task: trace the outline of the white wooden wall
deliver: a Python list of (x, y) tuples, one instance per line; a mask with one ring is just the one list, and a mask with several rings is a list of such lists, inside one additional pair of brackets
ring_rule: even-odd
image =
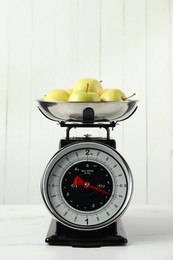
[(42, 203), (39, 184), (42, 174), (47, 163), (58, 148), (60, 138), (64, 137), (64, 130), (52, 122), (43, 117), (37, 109), (36, 99), (41, 97), (50, 89), (71, 87), (80, 77), (92, 77), (103, 80), (104, 88), (120, 88), (128, 94), (136, 92), (140, 101), (138, 111), (128, 120), (120, 124), (110, 135), (117, 140), (117, 147), (129, 164), (133, 173), (135, 186), (132, 204), (173, 204), (173, 84), (173, 0), (0, 0), (0, 203), (11, 204)]

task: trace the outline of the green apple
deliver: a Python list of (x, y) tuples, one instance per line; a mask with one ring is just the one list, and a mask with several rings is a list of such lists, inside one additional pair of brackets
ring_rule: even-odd
[(88, 91), (90, 92), (94, 92), (98, 94), (100, 96), (103, 92), (103, 88), (101, 84), (100, 85), (101, 81), (100, 82), (95, 79), (91, 78), (83, 78), (79, 80), (78, 80), (74, 86), (73, 91), (81, 91), (81, 90), (85, 91), (86, 89), (87, 84), (89, 84), (89, 88)]
[(47, 93), (44, 97), (44, 101), (63, 101), (67, 102), (69, 98), (70, 95), (64, 90), (60, 89), (54, 89), (56, 90), (52, 90)]
[(89, 85), (88, 83), (85, 91), (81, 90), (79, 91), (75, 91), (73, 90), (72, 94), (70, 96), (68, 101), (71, 102), (96, 102), (100, 101), (99, 95), (97, 93), (89, 91)]
[(135, 94), (132, 95), (128, 97), (124, 94), (124, 92), (119, 89), (108, 89), (110, 90), (106, 90), (100, 97), (100, 100), (103, 101), (123, 101), (127, 100), (131, 97), (135, 95)]

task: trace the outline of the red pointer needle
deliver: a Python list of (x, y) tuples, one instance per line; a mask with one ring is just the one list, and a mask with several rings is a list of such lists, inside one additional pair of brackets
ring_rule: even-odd
[(82, 180), (83, 179), (78, 176), (76, 176), (73, 181), (73, 186), (81, 186), (85, 187), (85, 182)]
[(73, 181), (73, 186), (82, 186), (87, 189), (90, 188), (97, 191), (107, 195), (112, 195), (106, 191), (99, 188), (90, 184), (87, 180), (86, 183), (81, 177), (77, 176), (76, 176)]
[(97, 187), (91, 185), (88, 187), (92, 189), (100, 192), (107, 195), (112, 195), (106, 191), (103, 190)]

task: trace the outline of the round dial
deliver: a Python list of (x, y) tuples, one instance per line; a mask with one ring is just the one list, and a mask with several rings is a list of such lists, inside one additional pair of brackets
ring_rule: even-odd
[(55, 218), (62, 223), (72, 228), (83, 230), (92, 230), (101, 228), (110, 224), (120, 217), (128, 205), (132, 191), (132, 176), (129, 167), (120, 154), (112, 148), (103, 144), (94, 142), (79, 142), (65, 147), (55, 154), (48, 164), (42, 179), (42, 194), (45, 202), (48, 208)]

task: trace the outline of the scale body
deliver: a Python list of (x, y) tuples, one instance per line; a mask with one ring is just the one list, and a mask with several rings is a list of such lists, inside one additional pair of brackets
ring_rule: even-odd
[[(51, 158), (47, 165), (41, 181), (41, 193), (46, 206), (51, 214), (53, 218), (50, 225), (47, 236), (45, 241), (51, 245), (61, 245), (77, 247), (94, 247), (124, 245), (128, 243), (124, 232), (120, 217), (122, 216), (129, 205), (133, 189), (133, 180), (131, 171), (127, 163), (116, 149), (116, 144), (115, 140), (110, 138), (110, 134), (109, 129), (116, 127), (116, 122), (104, 120), (95, 122), (95, 110), (91, 107), (87, 107), (82, 110), (82, 122), (74, 121), (59, 121), (60, 127), (66, 127), (66, 138), (60, 140), (59, 149), (57, 153)], [(69, 132), (73, 128), (78, 127), (90, 128), (94, 127), (105, 128), (107, 132), (107, 138), (95, 137), (91, 137), (87, 134), (83, 137), (76, 137), (70, 138)], [(49, 114), (43, 110), (43, 106), (39, 106), (40, 110), (47, 118)], [(137, 106), (135, 106), (128, 117), (135, 112)]]

